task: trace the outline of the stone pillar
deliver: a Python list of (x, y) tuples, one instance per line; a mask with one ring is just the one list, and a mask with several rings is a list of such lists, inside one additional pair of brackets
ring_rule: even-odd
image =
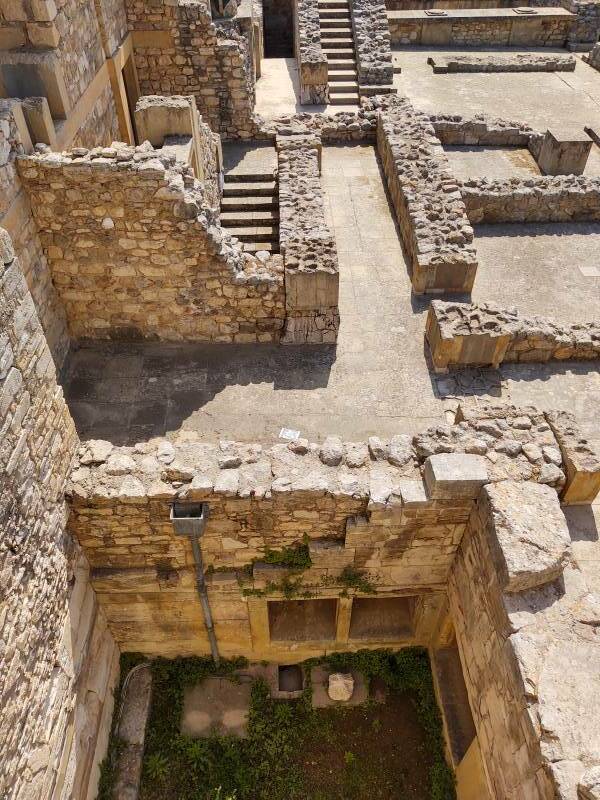
[(543, 174), (550, 175), (579, 175), (583, 174), (592, 145), (592, 141), (588, 135), (583, 132), (579, 135), (567, 134), (548, 129), (543, 141), (538, 159), (538, 164)]
[(50, 111), (47, 99), (44, 97), (31, 97), (22, 101), (21, 104), (33, 144), (42, 143), (49, 145), (52, 149), (56, 149), (56, 132)]
[(353, 598), (349, 597), (339, 597), (338, 601), (338, 605), (336, 625), (336, 643), (341, 644), (347, 644), (349, 638), (350, 626), (353, 602)]

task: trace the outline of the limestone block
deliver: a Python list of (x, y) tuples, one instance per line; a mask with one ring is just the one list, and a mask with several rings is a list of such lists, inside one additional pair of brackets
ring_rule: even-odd
[(600, 765), (592, 767), (586, 771), (578, 785), (578, 792), (581, 800), (600, 800)]
[(547, 413), (546, 417), (559, 445), (566, 477), (566, 483), (561, 498), (563, 505), (586, 504), (593, 502), (600, 490), (600, 459), (590, 444), (582, 436), (574, 417), (569, 412), (552, 411)]
[(186, 135), (191, 136), (193, 132), (193, 122), (192, 115), (195, 110), (195, 102), (192, 97), (178, 96), (169, 96), (169, 97), (149, 95), (141, 97), (137, 102), (134, 114), (139, 140), (143, 141), (147, 140), (155, 147), (162, 147), (165, 137), (177, 135)]
[(592, 140), (583, 132), (578, 136), (571, 134), (564, 134), (548, 128), (544, 138), (538, 160), (538, 164), (543, 174), (548, 175), (579, 175), (583, 174), (592, 145)]
[(347, 673), (333, 673), (329, 676), (328, 683), (328, 694), (331, 700), (346, 702), (351, 699), (354, 689), (354, 680), (351, 674)]
[(430, 497), (436, 499), (472, 500), (477, 497), (481, 488), (489, 480), (485, 457), (476, 455), (457, 453), (442, 453), (428, 457), (425, 462), (424, 475), (425, 484)]
[(545, 485), (529, 482), (502, 481), (483, 488), (481, 500), (482, 511), (487, 517), (486, 521), (490, 546), (502, 588), (508, 592), (518, 592), (550, 582), (561, 574), (570, 542), (570, 538), (566, 521), (560, 507), (556, 491)]
[(50, 111), (47, 99), (44, 97), (31, 97), (23, 100), (21, 104), (26, 121), (34, 144), (43, 143), (49, 145), (52, 149), (56, 149), (56, 133), (54, 123)]
[(58, 29), (53, 23), (27, 23), (27, 34), (33, 46), (41, 48), (57, 48), (60, 42), (60, 34)]

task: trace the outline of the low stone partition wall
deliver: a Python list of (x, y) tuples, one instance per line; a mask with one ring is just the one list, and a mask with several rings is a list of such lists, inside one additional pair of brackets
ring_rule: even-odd
[[(71, 532), (77, 536), (92, 565), (92, 580), (117, 641), (150, 655), (176, 655), (208, 652), (208, 639), (195, 586), (194, 558), (188, 538), (177, 534), (170, 518), (172, 502), (208, 504), (208, 516), (200, 543), (219, 648), (224, 653), (289, 660), (289, 643), (269, 639), (268, 603), (284, 600), (336, 600), (347, 622), (340, 643), (361, 646), (361, 639), (351, 639), (348, 626), (352, 603), (363, 596), (374, 601), (411, 598), (411, 628), (388, 636), (388, 641), (429, 643), (443, 600), (443, 592), (477, 495), (484, 484), (528, 480), (552, 497), (575, 486), (571, 501), (593, 497), (600, 485), (600, 462), (581, 461), (582, 441), (571, 420), (556, 419), (554, 429), (538, 409), (504, 406), (460, 411), (455, 425), (438, 425), (417, 436), (372, 437), (366, 442), (344, 442), (332, 436), (317, 445), (301, 439), (271, 446), (224, 441), (210, 445), (189, 431), (175, 440), (157, 439), (131, 447), (116, 447), (107, 442), (89, 441), (82, 446), (69, 486)], [(310, 636), (295, 642), (294, 652), (300, 659), (333, 646)], [(378, 646), (382, 638), (366, 636), (362, 646)], [(563, 447), (558, 438), (566, 430)]]
[(561, 8), (537, 8), (533, 14), (519, 14), (513, 9), (495, 9), (467, 9), (429, 12), (425, 10), (388, 11), (388, 20), (392, 45), (409, 44), (466, 47), (476, 46), (505, 47), (563, 47), (567, 41), (574, 18), (570, 12)]
[(386, 6), (384, 0), (351, 0), (350, 7), (354, 36), (359, 86), (372, 86), (389, 87), (393, 82), (393, 70), (390, 35), (388, 26)]
[(600, 646), (594, 631), (600, 619), (591, 574), (578, 564), (576, 554), (571, 552), (569, 529), (555, 494), (549, 488), (529, 482), (508, 481), (484, 486), (479, 495), (453, 565), (448, 586), (449, 605), (479, 745), (492, 798), (546, 800), (595, 797), (600, 759), (600, 732), (597, 724), (596, 697), (600, 683)]
[(528, 148), (532, 139), (543, 140), (543, 134), (521, 123), (491, 117), (481, 114), (471, 118), (466, 118), (459, 115), (438, 114), (430, 116), (430, 120), (436, 135), (443, 145), (451, 146), (456, 145), (520, 147)]
[(328, 69), (327, 59), (321, 45), (321, 34), (318, 4), (318, 0), (298, 0), (294, 4), (295, 45), (300, 87), (300, 104), (326, 104), (329, 100)]
[(389, 106), (379, 114), (377, 135), (378, 149), (399, 224), (404, 244), (411, 262), (413, 291), (418, 294), (430, 292), (469, 292), (473, 285), (477, 267), (476, 253), (473, 244), (473, 234), (455, 178), (451, 173), (440, 143), (427, 116), (415, 110), (406, 98), (390, 98)]
[(505, 180), (471, 179), (460, 183), (460, 190), (469, 220), (474, 224), (553, 222), (600, 221), (600, 178), (570, 175), (527, 177), (526, 179), (514, 178)]
[(117, 143), (108, 148), (76, 149), (69, 153), (38, 153), (19, 159), (19, 173), (27, 190), (54, 281), (65, 307), (72, 338), (158, 338), (162, 340), (208, 340), (225, 342), (278, 341), (285, 314), (282, 258), (277, 256), (261, 260), (243, 252), (241, 245), (219, 226), (218, 210), (211, 207), (212, 189), (196, 180), (190, 167), (146, 143), (136, 149)]
[(489, 55), (479, 56), (460, 55), (454, 56), (431, 56), (426, 60), (436, 74), (457, 73), (516, 72), (570, 72), (575, 70), (576, 60), (573, 55), (559, 55), (547, 56), (539, 54), (499, 54), (490, 53)]
[(560, 325), (552, 320), (538, 317), (527, 318), (522, 316), (514, 309), (504, 309), (492, 304), (479, 305), (433, 301), (430, 306), (427, 322), (426, 335), (435, 371), (447, 371), (449, 367), (462, 367), (484, 365), (498, 366), (501, 362), (545, 362), (553, 360), (592, 360), (600, 358), (600, 324), (596, 322), (585, 324)]
[(303, 135), (281, 135), (277, 137), (280, 229), (280, 250), (284, 263), (286, 311), (286, 320), (282, 343), (335, 343), (339, 324), (338, 298), (339, 294), (339, 269), (335, 239), (325, 220), (325, 209), (320, 177), (321, 139), (313, 134)]

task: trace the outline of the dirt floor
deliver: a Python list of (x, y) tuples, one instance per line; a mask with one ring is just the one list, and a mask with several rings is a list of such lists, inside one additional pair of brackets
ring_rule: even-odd
[(350, 708), (323, 709), (318, 712), (322, 725), (305, 742), (297, 763), (304, 774), (307, 800), (427, 800), (429, 796), (429, 777), (432, 761), (413, 701), (407, 694), (389, 696), (384, 706), (371, 704)]

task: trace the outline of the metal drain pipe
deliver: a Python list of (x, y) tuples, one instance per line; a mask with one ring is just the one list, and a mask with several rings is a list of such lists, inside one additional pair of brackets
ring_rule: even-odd
[(171, 521), (177, 534), (187, 536), (191, 544), (195, 567), (197, 591), (202, 608), (204, 620), (208, 635), (212, 657), (216, 667), (220, 666), (220, 659), (205, 579), (203, 561), (200, 544), (200, 539), (205, 529), (209, 513), (208, 504), (174, 502), (171, 507)]

